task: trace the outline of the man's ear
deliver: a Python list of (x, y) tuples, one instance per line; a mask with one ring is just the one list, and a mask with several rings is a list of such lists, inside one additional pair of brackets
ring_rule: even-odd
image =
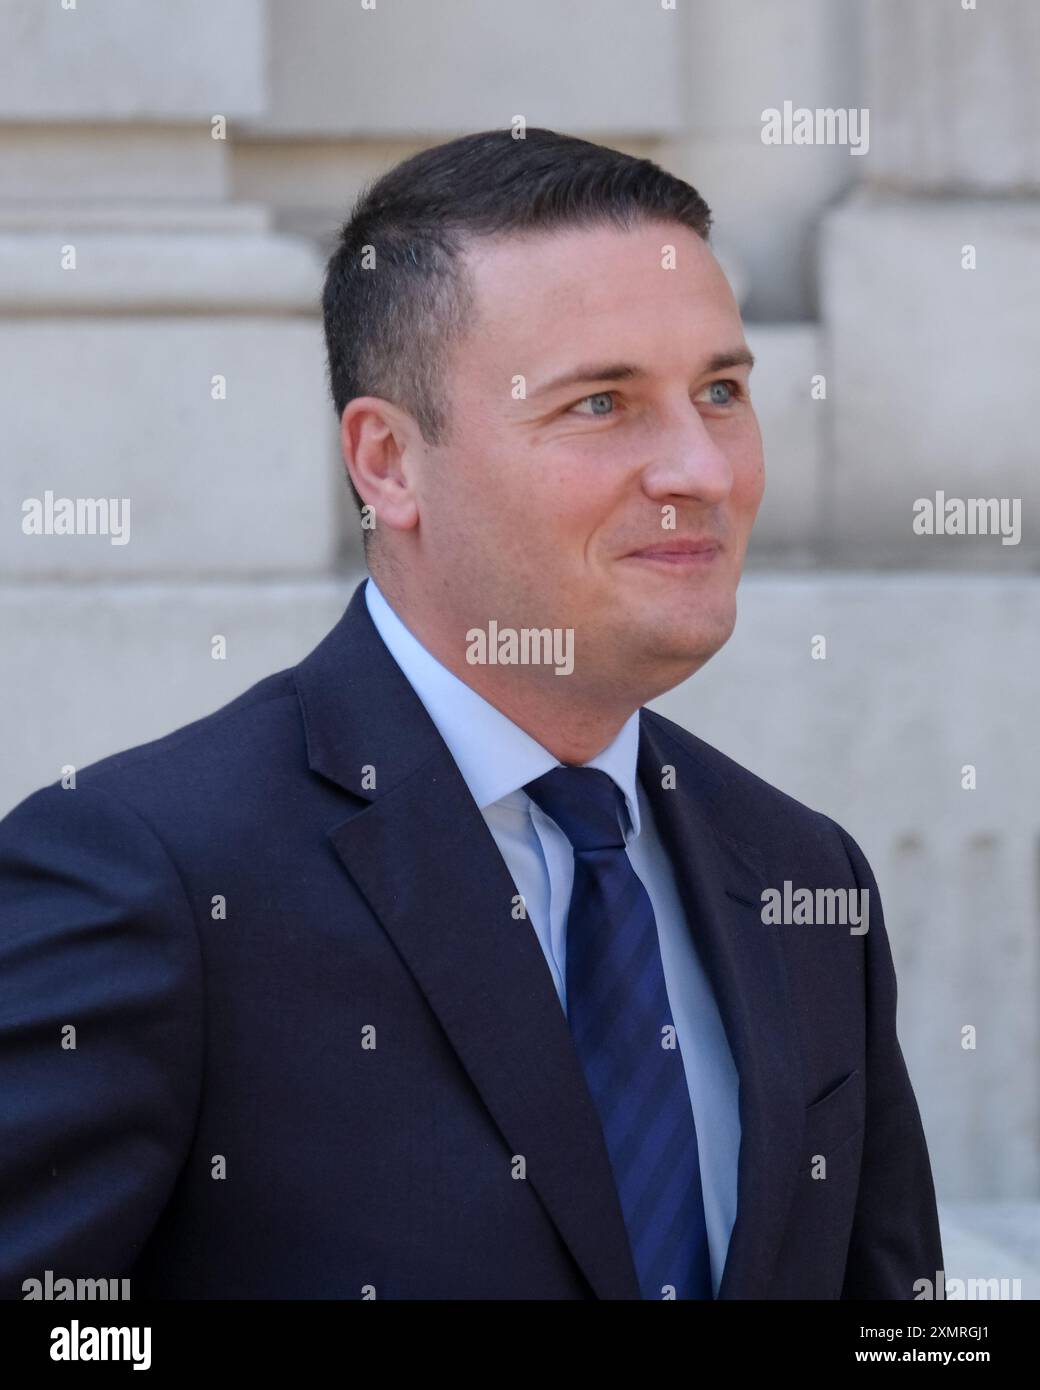
[(377, 396), (354, 397), (346, 406), (340, 420), (341, 452), (350, 477), (364, 505), (373, 507), (378, 524), (401, 530), (410, 529), (418, 523), (418, 510), (415, 492), (415, 472), (420, 452), (421, 434), (414, 419), (397, 405)]

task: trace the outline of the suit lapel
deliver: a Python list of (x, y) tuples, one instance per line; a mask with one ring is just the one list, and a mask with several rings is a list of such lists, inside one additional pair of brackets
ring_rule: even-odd
[[(718, 1297), (723, 1300), (764, 1298), (791, 1202), (804, 1126), (804, 1095), (796, 1036), (778, 930), (761, 923), (762, 889), (777, 886), (757, 848), (746, 842), (747, 827), (728, 823), (734, 808), (718, 775), (667, 730), (667, 723), (645, 708), (641, 714), (639, 775), (654, 813), (655, 823), (670, 860), (698, 953), (712, 984), (740, 1079), (739, 1109), (741, 1125), (737, 1213)], [(675, 789), (662, 789), (662, 768), (675, 767)]]
[[(414, 977), (507, 1144), (510, 1154), (522, 1156), (529, 1181), (599, 1299), (639, 1298), (639, 1290), (602, 1132), (546, 962), (529, 922), (513, 917), (515, 886), (491, 834), (442, 738), (370, 620), (361, 584), (339, 624), (294, 672), (303, 710), (310, 766), (368, 803), (329, 832), (335, 851)], [(365, 764), (375, 770), (375, 788), (366, 787)]]

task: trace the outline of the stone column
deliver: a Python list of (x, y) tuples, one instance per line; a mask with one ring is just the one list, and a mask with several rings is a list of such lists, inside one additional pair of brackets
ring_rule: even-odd
[[(273, 233), (263, 205), (230, 201), (228, 148), (237, 126), (265, 109), (266, 11), (260, 0), (188, 0), (152, 6), (129, 0), (50, 0), (45, 4), (4, 4), (0, 19), (5, 77), (0, 93), (0, 409), (4, 422), (4, 466), (0, 480), (0, 505), (9, 542), (0, 547), (1, 578), (176, 576), (321, 571), (335, 558), (339, 537), (330, 437), (335, 425), (324, 389), (323, 353), (317, 308), (322, 263), (308, 243)], [(114, 545), (106, 534), (24, 535), (20, 522), (25, 500), (52, 496), (130, 499), (129, 540)]]
[[(1040, 233), (1040, 152), (1032, 112), (1040, 63), (1040, 10), (1029, 0), (981, 0), (974, 10), (948, 0), (871, 0), (867, 7), (867, 98), (871, 121), (871, 150), (861, 161), (865, 184), (824, 221), (821, 301), (830, 350), (829, 530), (835, 559), (854, 562), (985, 569), (1001, 573), (1034, 567), (1040, 552), (1040, 478), (1035, 445), (1035, 364), (1040, 354), (1040, 277), (1036, 250)], [(915, 534), (915, 503), (928, 500), (933, 512), (944, 514), (948, 499), (1006, 499), (1009, 523), (1019, 498), (1021, 537), (986, 535)]]
[[(0, 779), (0, 811), (73, 766), (158, 735), (231, 699), (258, 678), (295, 660), (332, 625), (343, 597), (327, 576), (338, 555), (348, 498), (338, 474), (334, 416), (326, 395), (318, 300), (323, 265), (310, 243), (274, 232), (264, 204), (234, 200), (228, 151), (244, 120), (260, 115), (266, 102), (266, 7), (258, 0), (170, 0), (146, 5), (132, 0), (0, 4), (0, 417), (4, 422), (0, 484), (0, 622), (9, 672), (0, 695), (0, 720), (9, 744)], [(55, 529), (63, 498), (88, 509), (96, 527), (62, 535)], [(26, 533), (27, 505), (41, 508), (42, 533)]]
[[(870, 151), (861, 161), (864, 183), (823, 221), (821, 274), (823, 325), (828, 351), (827, 533), (836, 564), (909, 569), (902, 611), (889, 617), (907, 647), (902, 657), (880, 662), (879, 704), (901, 714), (877, 761), (893, 785), (926, 749), (934, 765), (920, 770), (919, 791), (903, 800), (876, 868), (887, 873), (902, 1000), (915, 999), (900, 1028), (912, 1073), (920, 1080), (937, 1184), (947, 1197), (1036, 1198), (1040, 1117), (1036, 1019), (1037, 811), (1017, 800), (1031, 724), (1020, 694), (1036, 688), (1037, 645), (1009, 631), (1029, 593), (1024, 576), (1040, 559), (1040, 477), (1036, 437), (1036, 364), (1040, 359), (1040, 157), (1032, 111), (1040, 62), (1040, 10), (1029, 0), (978, 0), (977, 8), (949, 0), (868, 0), (865, 9)], [(971, 499), (1007, 504), (996, 534), (918, 534), (913, 519), (952, 519)], [(915, 595), (932, 593), (920, 570), (960, 571), (960, 598), (951, 590), (924, 628)], [(905, 673), (916, 665), (923, 701), (917, 719), (909, 717)], [(947, 674), (927, 653), (945, 627)], [(972, 766), (978, 789), (966, 791), (961, 769)], [(977, 625), (982, 605), (990, 607), (991, 633)], [(935, 803), (907, 816), (916, 794)]]

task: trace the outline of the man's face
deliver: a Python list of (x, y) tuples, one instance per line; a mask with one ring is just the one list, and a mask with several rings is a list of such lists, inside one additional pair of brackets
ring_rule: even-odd
[[(748, 538), (765, 487), (761, 437), (748, 392), (747, 352), (738, 306), (714, 254), (694, 232), (674, 223), (654, 223), (629, 232), (602, 228), (472, 243), (468, 256), (477, 298), (476, 322), (451, 359), (446, 400), (450, 435), (425, 459), (417, 477), (419, 565), (427, 591), (438, 594), (443, 615), (456, 622), (460, 653), (470, 626), (574, 628), (574, 678), (592, 691), (635, 692), (638, 703), (679, 683), (725, 644), (736, 621), (735, 595)], [(675, 269), (665, 269), (668, 246), (674, 246)], [(680, 553), (689, 541), (702, 548)]]

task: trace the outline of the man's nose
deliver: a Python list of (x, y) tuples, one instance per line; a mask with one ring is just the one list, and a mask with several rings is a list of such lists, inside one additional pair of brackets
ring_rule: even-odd
[(652, 497), (683, 494), (708, 504), (721, 502), (730, 494), (734, 480), (732, 465), (695, 406), (675, 409), (657, 428), (652, 439), (645, 441), (647, 460), (642, 469), (642, 484), (645, 492)]

